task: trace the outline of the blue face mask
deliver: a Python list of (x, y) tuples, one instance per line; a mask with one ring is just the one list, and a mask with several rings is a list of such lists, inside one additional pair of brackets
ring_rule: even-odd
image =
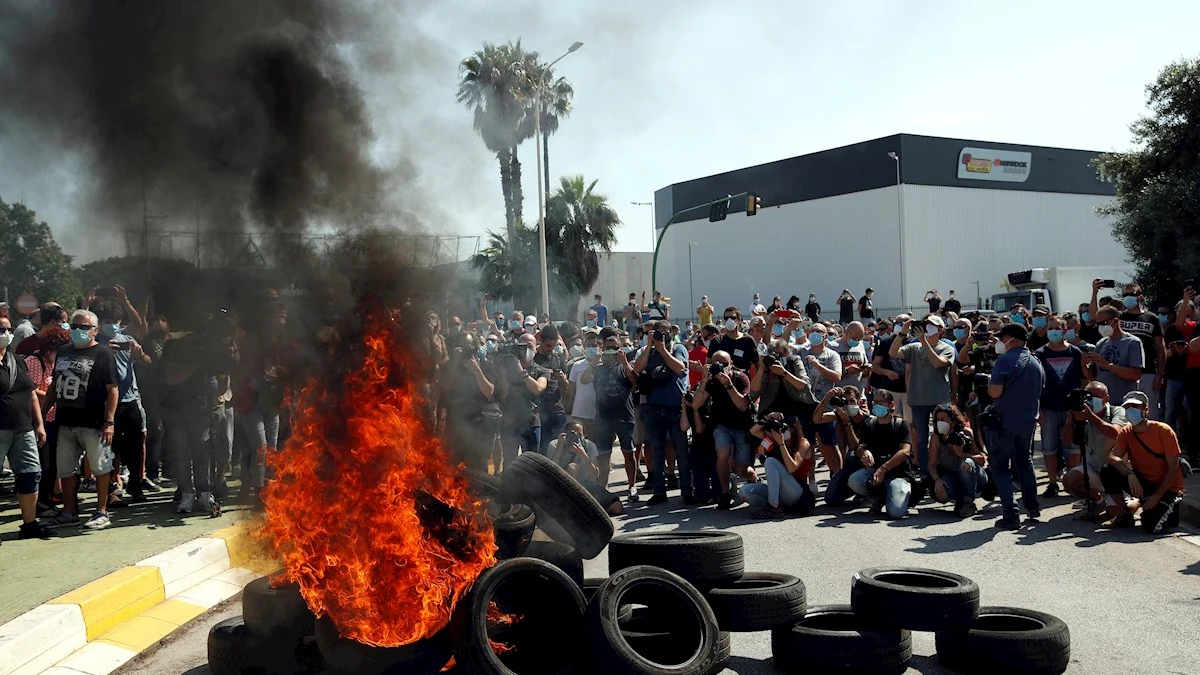
[(1089, 312), (1083, 312), (1081, 315), (1081, 320), (1084, 322), (1089, 322), (1091, 321), (1091, 317)]
[(72, 342), (76, 347), (81, 348), (86, 346), (91, 341), (90, 332), (89, 330), (81, 329), (71, 329), (71, 338)]
[(968, 331), (964, 328), (956, 328), (953, 330), (953, 334), (956, 339), (964, 339), (966, 336)]
[(1130, 309), (1135, 308), (1138, 304), (1138, 299), (1136, 295), (1126, 295), (1122, 297), (1122, 302), (1125, 308)]
[(1019, 314), (1010, 314), (1010, 318), (1013, 324), (1017, 324), (1024, 325), (1025, 321), (1023, 316)]
[(121, 330), (121, 326), (118, 324), (106, 324), (102, 326), (101, 331), (106, 335), (112, 336), (118, 334)]
[(872, 407), (872, 412), (873, 416), (878, 417), (883, 417), (888, 415), (890, 411), (888, 407), (882, 404), (876, 403)]
[(1165, 324), (1169, 322), (1169, 316), (1166, 314), (1159, 314), (1158, 316), (1158, 320), (1161, 324)]
[(823, 344), (825, 338), (824, 334), (815, 332), (808, 335), (808, 340), (811, 345), (815, 346)]
[(1032, 326), (1036, 329), (1040, 329), (1045, 328), (1048, 322), (1048, 317), (1042, 316), (1036, 316), (1032, 318)]
[(553, 350), (553, 354), (561, 356), (564, 352), (564, 350), (562, 346), (563, 345), (556, 345)]
[(1125, 414), (1126, 420), (1131, 424), (1136, 426), (1143, 421), (1143, 415), (1141, 410), (1137, 408), (1127, 408)]
[(775, 324), (772, 328), (772, 335), (776, 337), (782, 336), (784, 331), (784, 326), (781, 324)]
[(488, 340), (486, 343), (486, 351), (490, 353), (496, 352), (498, 345), (497, 341), (492, 340)]
[(587, 358), (593, 358), (598, 355), (599, 351), (598, 347), (587, 347), (585, 350), (585, 354)]
[(850, 349), (855, 348), (861, 344), (861, 340), (853, 339), (847, 339), (847, 343)]
[(1076, 333), (1075, 329), (1069, 329), (1065, 331), (1064, 337), (1066, 341), (1073, 341), (1076, 337), (1077, 333)]
[(1047, 337), (1051, 343), (1059, 343), (1063, 341), (1064, 337), (1064, 331), (1057, 329), (1047, 330)]
[(585, 323), (587, 327), (591, 328), (595, 327), (597, 321), (589, 319), (584, 322)]
[(70, 324), (66, 322), (60, 323), (60, 327), (65, 331), (69, 331), (70, 329)]
[(482, 358), (486, 357), (487, 352), (487, 348), (482, 345), (477, 348), (477, 354), (478, 358)]
[(1093, 397), (1091, 400), (1091, 407), (1094, 413), (1100, 413), (1104, 408), (1105, 402), (1101, 399)]

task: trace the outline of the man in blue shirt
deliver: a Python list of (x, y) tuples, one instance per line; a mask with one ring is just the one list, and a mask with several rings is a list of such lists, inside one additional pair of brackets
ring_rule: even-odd
[(998, 417), (998, 427), (984, 424), (988, 439), (989, 460), (997, 492), (1003, 506), (1003, 517), (996, 522), (998, 528), (1014, 530), (1020, 527), (1019, 511), (1014, 498), (1014, 471), (1021, 485), (1024, 506), (1031, 520), (1041, 516), (1032, 461), (1032, 442), (1038, 419), (1039, 401), (1046, 377), (1041, 363), (1026, 347), (1028, 330), (1020, 324), (1009, 324), (1000, 329), (995, 349), (999, 356), (993, 368), (987, 394), (995, 401), (992, 407)]
[(602, 297), (598, 294), (594, 296), (594, 305), (588, 309), (595, 311), (597, 315), (597, 322), (596, 327), (604, 327), (607, 325), (608, 315), (608, 309), (602, 302)]
[[(148, 359), (140, 344), (122, 328), (121, 322), (125, 313), (117, 303), (109, 300), (101, 300), (92, 305), (99, 320), (98, 343), (108, 345), (116, 361), (118, 383), (118, 403), (116, 411), (112, 447), (121, 464), (129, 468), (129, 479), (125, 486), (133, 502), (143, 502), (147, 500), (141, 483), (145, 475), (145, 446), (146, 424), (134, 366), (138, 363), (149, 363)], [(142, 324), (134, 309), (134, 316), (129, 317), (128, 325), (137, 326)]]
[(666, 450), (668, 443), (674, 448), (679, 474), (679, 484), (686, 503), (693, 503), (688, 444), (686, 434), (680, 427), (682, 397), (687, 388), (688, 374), (688, 355), (684, 345), (671, 342), (669, 321), (655, 320), (645, 325), (647, 346), (641, 351), (633, 365), (633, 370), (637, 376), (639, 392), (645, 396), (647, 411), (645, 419), (653, 458), (652, 475), (654, 496), (647, 502), (650, 506), (667, 502), (666, 473)]

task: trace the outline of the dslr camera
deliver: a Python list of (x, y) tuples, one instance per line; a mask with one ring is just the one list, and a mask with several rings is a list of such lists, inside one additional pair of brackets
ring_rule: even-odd
[(657, 330), (653, 330), (651, 333), (652, 340), (656, 342), (661, 342), (665, 341), (666, 335), (665, 331)]
[(1066, 403), (1067, 410), (1073, 412), (1081, 412), (1090, 407), (1091, 394), (1087, 391), (1083, 389), (1076, 389), (1069, 392), (1067, 396)]
[(788, 429), (787, 421), (774, 419), (768, 416), (763, 416), (758, 422), (766, 432), (777, 432), (782, 433)]
[(839, 393), (831, 396), (829, 400), (829, 405), (841, 408), (847, 406), (849, 402), (847, 396), (841, 393)]
[(773, 354), (769, 353), (763, 357), (763, 367), (768, 369), (775, 365), (779, 363), (779, 359)]
[(709, 364), (708, 372), (710, 377), (715, 377), (726, 370), (723, 364), (713, 362)]

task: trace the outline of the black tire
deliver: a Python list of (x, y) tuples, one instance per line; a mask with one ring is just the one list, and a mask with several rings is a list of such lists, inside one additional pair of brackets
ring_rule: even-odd
[[(654, 660), (654, 656), (665, 652), (669, 654), (672, 647), (663, 641), (674, 639), (672, 634), (663, 630), (663, 622), (670, 619), (657, 617), (646, 607), (635, 607), (631, 605), (622, 605), (618, 620), (623, 636), (634, 650)], [(715, 675), (724, 669), (731, 654), (731, 633), (723, 630), (718, 633), (716, 660), (707, 675)]]
[[(663, 569), (646, 566), (636, 566), (615, 572), (597, 591), (585, 613), (585, 631), (590, 662), (596, 671), (610, 675), (709, 675), (722, 659), (720, 633), (715, 616), (700, 592), (681, 577)], [(632, 645), (624, 635), (635, 627), (628, 621), (622, 627), (620, 617), (623, 605), (644, 604), (653, 615), (670, 615), (671, 621), (657, 622), (657, 630), (667, 633), (639, 636), (651, 641), (651, 652), (644, 655), (636, 651), (637, 638)]]
[(765, 631), (793, 625), (803, 618), (807, 607), (806, 587), (800, 579), (791, 575), (772, 573), (745, 573), (740, 580), (719, 585), (708, 590), (704, 594), (717, 618), (718, 624), (723, 631), (746, 632)]
[(867, 627), (848, 605), (828, 605), (808, 608), (804, 618), (794, 626), (772, 630), (771, 645), (775, 668), (781, 672), (800, 675), (812, 673), (836, 673), (848, 675), (890, 675), (903, 673), (912, 654), (911, 633), (907, 630), (876, 628)]
[(592, 578), (585, 578), (581, 588), (585, 598), (585, 603), (590, 602), (596, 591), (607, 579), (591, 577)]
[(502, 497), (501, 481), (498, 477), (481, 470), (475, 469), (467, 469), (465, 473), (476, 493), (481, 497), (495, 503), (506, 505)]
[(284, 639), (257, 634), (246, 626), (241, 615), (215, 624), (209, 631), (207, 646), (209, 669), (213, 675), (291, 675), (299, 671), (295, 650), (297, 645)]
[(582, 558), (577, 550), (565, 544), (539, 540), (530, 542), (523, 554), (523, 557), (543, 560), (562, 570), (582, 591), (584, 580), (583, 570), (584, 566)]
[(575, 540), (569, 531), (557, 522), (543, 509), (535, 509), (538, 529), (542, 530), (544, 534), (554, 541), (575, 547)]
[(562, 468), (544, 456), (531, 452), (522, 454), (503, 473), (502, 486), (505, 497), (509, 502), (530, 504), (536, 511), (543, 511), (569, 534), (576, 548), (585, 559), (595, 558), (613, 537), (614, 529), (610, 516), (591, 494)]
[(535, 518), (533, 510), (528, 506), (521, 504), (512, 504), (502, 511), (494, 518), (493, 525), (497, 548), (496, 558), (500, 560), (504, 560), (522, 556), (532, 539), (535, 526)]
[[(580, 588), (560, 570), (541, 560), (521, 558), (499, 563), (484, 571), (456, 606), (448, 629), (458, 671), (475, 675), (509, 675), (529, 672), (568, 673), (578, 661), (583, 649), (583, 616), (585, 604)], [(492, 602), (502, 611), (520, 616), (517, 622), (505, 627), (502, 638), (494, 628), (489, 629), (487, 611)], [(501, 655), (495, 653), (488, 638), (504, 642), (514, 649)]]
[(434, 675), (444, 667), (451, 657), (448, 633), (444, 630), (429, 638), (407, 645), (396, 647), (375, 647), (341, 637), (334, 623), (327, 615), (317, 620), (315, 630), (316, 641), (322, 655), (333, 672), (359, 675)]
[(257, 634), (296, 640), (314, 633), (315, 617), (309, 609), (296, 584), (290, 583), (273, 588), (270, 583), (270, 577), (264, 576), (252, 581), (244, 588), (242, 600), (243, 616), (247, 627)]
[(1070, 632), (1065, 622), (1049, 614), (1031, 610), (1007, 607), (985, 607), (980, 609), (975, 624), (967, 631), (943, 631), (936, 634), (936, 648), (939, 660), (942, 665), (967, 674), (989, 675), (1003, 673), (1021, 673), (1025, 675), (1057, 675), (1066, 671), (1070, 661)]
[(742, 537), (734, 533), (716, 530), (624, 534), (614, 537), (609, 544), (608, 559), (610, 573), (638, 565), (647, 565), (668, 570), (680, 576), (692, 584), (704, 587), (733, 582), (741, 578), (744, 572), (744, 554)]
[(853, 576), (851, 590), (851, 605), (854, 611), (863, 621), (876, 626), (932, 632), (957, 629), (974, 624), (979, 608), (979, 587), (975, 582), (963, 576), (947, 572), (923, 568), (901, 567), (882, 567), (862, 570)]

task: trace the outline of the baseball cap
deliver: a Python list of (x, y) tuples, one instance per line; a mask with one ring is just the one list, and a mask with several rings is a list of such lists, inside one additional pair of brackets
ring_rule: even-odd
[(1051, 310), (1044, 304), (1039, 304), (1034, 306), (1033, 310), (1033, 314), (1038, 315), (1036, 314), (1049, 315)]
[(537, 326), (537, 318), (532, 315), (525, 317), (524, 322), (524, 326)]
[(1141, 391), (1132, 391), (1127, 394), (1121, 404), (1123, 406), (1133, 404), (1149, 408), (1149, 398), (1147, 394)]
[(1018, 339), (1024, 342), (1028, 340), (1028, 330), (1022, 325), (1013, 323), (1003, 326), (998, 333), (998, 338), (1010, 337)]
[(932, 315), (926, 318), (926, 322), (937, 326), (940, 328), (945, 328), (945, 323), (941, 317), (936, 315)]

